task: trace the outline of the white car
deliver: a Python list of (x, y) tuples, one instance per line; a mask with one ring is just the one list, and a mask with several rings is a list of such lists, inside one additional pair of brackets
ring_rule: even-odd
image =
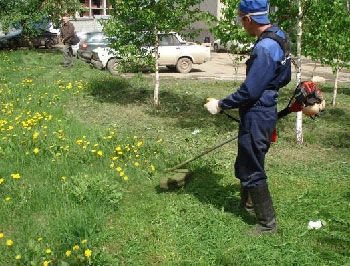
[[(158, 50), (159, 58), (158, 60), (159, 66), (165, 66), (170, 69), (173, 69), (180, 73), (187, 73), (191, 71), (193, 64), (201, 64), (209, 61), (211, 57), (210, 52), (210, 47), (199, 45), (192, 42), (187, 42), (182, 39), (181, 36), (174, 32), (166, 34), (159, 34), (159, 45)], [(93, 50), (91, 63), (96, 67), (100, 69), (107, 68), (112, 74), (116, 74), (118, 72), (117, 67), (117, 63), (121, 56), (118, 56), (118, 52), (110, 48), (102, 48), (100, 47)], [(152, 47), (147, 51), (154, 51)]]
[(223, 50), (227, 51), (231, 51), (231, 47), (234, 46), (234, 51), (236, 51), (238, 53), (244, 53), (249, 51), (253, 46), (253, 44), (252, 43), (244, 44), (240, 43), (237, 41), (236, 40), (228, 41), (225, 45), (221, 44), (221, 40), (219, 39), (218, 39), (214, 41), (213, 46), (215, 52), (219, 52)]

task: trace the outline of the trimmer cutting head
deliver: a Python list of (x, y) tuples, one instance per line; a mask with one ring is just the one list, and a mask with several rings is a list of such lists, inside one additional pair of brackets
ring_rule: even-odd
[(167, 173), (162, 177), (160, 178), (160, 182), (159, 182), (161, 190), (162, 189), (168, 190), (175, 189), (181, 187), (185, 185), (190, 181), (191, 177), (191, 171), (188, 169), (177, 169), (175, 170)]

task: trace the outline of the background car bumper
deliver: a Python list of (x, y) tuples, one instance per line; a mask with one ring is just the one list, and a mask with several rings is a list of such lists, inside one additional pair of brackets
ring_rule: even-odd
[(104, 67), (101, 61), (97, 60), (91, 59), (91, 65), (92, 65), (96, 68), (101, 70), (105, 68)]

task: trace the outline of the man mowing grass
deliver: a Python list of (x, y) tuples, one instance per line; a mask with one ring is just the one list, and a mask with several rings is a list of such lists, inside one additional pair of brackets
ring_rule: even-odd
[(277, 25), (272, 25), (268, 17), (268, 10), (269, 6), (267, 0), (242, 0), (239, 5), (238, 10), (237, 22), (241, 22), (245, 30), (250, 36), (256, 36), (257, 40), (253, 48), (249, 59), (246, 63), (246, 79), (237, 90), (222, 100), (211, 99), (203, 106), (212, 114), (220, 114), (221, 110), (239, 108), (240, 121), (238, 144), (238, 152), (235, 164), (235, 174), (241, 183), (241, 201), (240, 206), (247, 209), (252, 205), (254, 211), (258, 221), (257, 225), (253, 233), (259, 235), (263, 233), (273, 233), (277, 231), (275, 215), (273, 204), (267, 184), (267, 178), (264, 167), (265, 156), (269, 149), (273, 132), (277, 121), (277, 104), (278, 90), (289, 83), (291, 79), (291, 68), (290, 47), (285, 34)]

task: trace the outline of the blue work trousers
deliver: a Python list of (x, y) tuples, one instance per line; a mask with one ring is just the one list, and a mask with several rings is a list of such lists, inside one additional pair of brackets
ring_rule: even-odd
[(272, 133), (276, 125), (277, 117), (276, 106), (272, 107), (255, 107), (247, 111), (240, 111), (241, 122), (239, 127), (238, 148), (238, 152), (235, 163), (235, 175), (240, 180), (243, 187), (250, 188), (265, 185), (267, 177), (265, 171), (265, 156), (268, 151), (270, 146)]

